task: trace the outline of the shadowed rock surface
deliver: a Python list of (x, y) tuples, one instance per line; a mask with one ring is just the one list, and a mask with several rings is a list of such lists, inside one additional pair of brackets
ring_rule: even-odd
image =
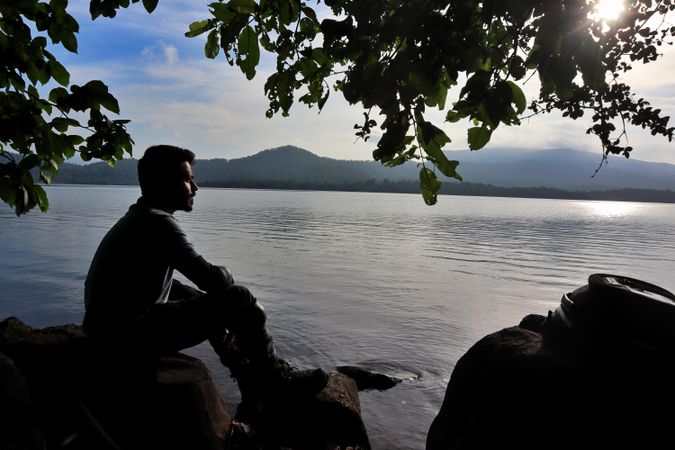
[(338, 372), (354, 380), (359, 391), (364, 390), (369, 390), (373, 389), (380, 390), (386, 390), (393, 387), (402, 381), (402, 379), (385, 375), (380, 373), (376, 373), (364, 368), (356, 366), (338, 366), (336, 368)]
[(611, 336), (601, 336), (592, 341), (568, 339), (546, 329), (543, 316), (527, 316), (518, 327), (507, 328), (487, 336), (474, 345), (458, 362), (451, 377), (441, 409), (430, 428), (427, 440), (427, 450), (500, 448), (536, 449), (605, 448), (656, 448), (672, 440), (675, 363), (672, 356), (637, 341), (615, 339)]
[(260, 428), (261, 440), (264, 448), (274, 449), (281, 448), (310, 450), (323, 449), (345, 449), (349, 448), (367, 450), (370, 446), (365, 427), (360, 414), (360, 403), (356, 386), (353, 380), (341, 374), (330, 374), (327, 386), (314, 398), (304, 399), (300, 398), (277, 403), (266, 409), (265, 418)]
[(101, 354), (83, 335), (79, 327), (70, 325), (40, 329), (32, 329), (16, 319), (11, 318), (0, 323), (0, 351), (12, 360), (27, 382), (39, 428), (45, 437), (47, 448), (181, 448), (212, 449), (221, 448), (228, 431), (230, 419), (223, 400), (205, 365), (197, 359), (180, 354), (151, 361), (145, 361), (120, 354)]
[(205, 365), (197, 359), (181, 354), (148, 360), (121, 353), (105, 354), (85, 337), (78, 326), (72, 324), (35, 330), (13, 317), (0, 322), (0, 420), (0, 448), (42, 449), (47, 448), (86, 449), (90, 450), (118, 448), (129, 449), (253, 449), (305, 449), (370, 448), (365, 428), (360, 415), (360, 405), (355, 382), (341, 374), (331, 374), (328, 385), (316, 398), (304, 399), (289, 398), (267, 409), (264, 421), (256, 435), (255, 445), (250, 441), (233, 439), (236, 430), (220, 393)]
[(33, 412), (26, 380), (11, 360), (0, 352), (0, 437), (0, 448), (7, 449), (13, 449), (36, 450), (44, 448), (45, 442), (37, 423), (37, 418)]

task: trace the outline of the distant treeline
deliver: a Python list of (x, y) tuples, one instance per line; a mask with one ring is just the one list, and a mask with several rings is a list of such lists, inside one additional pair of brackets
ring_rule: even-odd
[[(345, 191), (414, 193), (420, 193), (416, 166), (391, 168), (386, 168), (374, 161), (342, 161), (317, 156), (305, 150), (287, 146), (261, 152), (251, 156), (232, 160), (216, 159), (198, 161), (194, 168), (197, 183), (201, 186), (256, 189)], [(481, 167), (487, 171), (481, 176), (476, 172), (474, 180), (479, 179), (485, 183), (444, 181), (440, 194), (509, 197), (592, 200), (614, 200), (675, 203), (675, 191), (669, 190), (658, 190), (660, 185), (672, 189), (671, 184), (661, 183), (654, 189), (623, 188), (610, 190), (577, 190), (566, 185), (555, 184), (556, 179), (560, 182), (560, 175), (550, 171), (562, 165), (559, 161), (545, 159), (545, 164), (536, 165), (516, 161), (510, 164), (477, 164), (474, 168)], [(113, 169), (103, 162), (82, 166), (64, 163), (54, 181), (55, 183), (88, 184), (137, 185), (137, 160), (125, 159), (117, 163)], [(645, 179), (672, 179), (671, 166), (652, 163), (641, 163), (640, 167), (643, 172), (637, 175), (624, 171), (617, 172), (624, 176), (626, 182), (640, 187)], [(508, 181), (493, 182), (495, 175), (489, 172), (496, 171), (517, 173), (517, 182), (536, 186), (541, 184), (542, 174), (547, 174), (546, 182), (555, 187), (501, 187), (494, 184), (507, 185)], [(584, 156), (586, 163), (564, 169), (565, 174), (583, 172), (582, 168), (592, 166), (586, 153), (567, 151), (568, 155)], [(471, 164), (463, 164), (462, 175), (471, 171)], [(542, 155), (550, 157), (558, 154), (544, 151)], [(587, 185), (578, 180), (579, 189), (585, 189)]]
[[(667, 190), (627, 189), (620, 189), (604, 191), (573, 191), (544, 187), (503, 187), (480, 183), (465, 182), (459, 183), (446, 182), (442, 187), (439, 193), (449, 195), (461, 195), (507, 197), (585, 200), (604, 200), (650, 202), (675, 203), (675, 191)], [(362, 182), (336, 183), (324, 183), (284, 181), (227, 180), (225, 181), (201, 181), (199, 186), (210, 187), (252, 189), (335, 191), (362, 192), (420, 193), (418, 181), (382, 181), (370, 180)]]

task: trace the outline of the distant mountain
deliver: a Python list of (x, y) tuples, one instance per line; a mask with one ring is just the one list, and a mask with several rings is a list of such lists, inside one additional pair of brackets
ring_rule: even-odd
[[(340, 184), (373, 180), (380, 181), (386, 179), (394, 181), (417, 179), (417, 172), (415, 166), (387, 168), (374, 161), (352, 161), (340, 160), (318, 156), (306, 150), (291, 146), (285, 146), (266, 150), (251, 156), (231, 160), (223, 159), (197, 160), (193, 168), (197, 182), (208, 184), (233, 181), (259, 182), (263, 181), (278, 182), (292, 182), (332, 184)], [(119, 161), (113, 169), (103, 162), (94, 163), (83, 166), (66, 163), (62, 165), (55, 180), (56, 183), (73, 184), (137, 184), (136, 166), (137, 161), (132, 158)]]
[(313, 183), (340, 183), (359, 182), (373, 179), (380, 180), (387, 178), (391, 180), (408, 180), (416, 177), (414, 167), (388, 169), (373, 161), (353, 161), (339, 160), (318, 156), (306, 150), (291, 146), (285, 146), (277, 148), (265, 150), (254, 155), (237, 159), (227, 160), (223, 159), (207, 160), (200, 160), (194, 167), (195, 177), (201, 182), (213, 182), (237, 180), (258, 181), (285, 181)]
[(675, 165), (670, 164), (649, 162), (615, 156), (608, 158), (608, 162), (593, 176), (602, 159), (600, 154), (564, 148), (535, 151), (503, 148), (501, 149), (486, 149), (479, 151), (462, 151), (446, 152), (449, 158), (460, 160), (460, 165), (458, 169), (465, 181), (483, 183), (507, 187), (525, 187), (542, 186), (570, 190), (594, 190), (599, 191), (630, 188), (637, 189), (675, 190)]
[[(511, 188), (541, 187), (577, 191), (603, 191), (623, 189), (675, 190), (675, 165), (613, 157), (592, 177), (601, 160), (599, 154), (564, 148), (537, 151), (504, 148), (476, 151), (447, 151), (448, 158), (460, 160), (459, 171), (467, 183), (478, 183)], [(417, 167), (412, 162), (397, 168), (386, 168), (374, 161), (344, 161), (319, 156), (291, 145), (263, 151), (251, 156), (228, 160), (224, 159), (198, 160), (193, 169), (197, 182), (206, 185), (235, 186), (255, 186), (265, 182), (269, 186), (303, 186), (317, 188), (321, 186), (408, 181), (417, 180)], [(112, 184), (136, 184), (136, 160), (130, 159), (118, 162), (114, 170), (104, 163), (96, 163), (85, 166), (63, 164), (55, 182), (63, 183)]]

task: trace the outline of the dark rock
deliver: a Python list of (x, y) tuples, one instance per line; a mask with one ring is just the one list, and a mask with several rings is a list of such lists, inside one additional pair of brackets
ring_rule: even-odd
[[(6, 392), (0, 389), (0, 402), (6, 397), (14, 402), (0, 403), (0, 415), (24, 408), (27, 414), (14, 416), (27, 429), (36, 430), (34, 447), (27, 444), (15, 448), (39, 449), (42, 435), (47, 448), (85, 449), (90, 450), (118, 448), (131, 449), (258, 449), (261, 445), (266, 449), (370, 449), (369, 442), (360, 413), (360, 406), (356, 384), (349, 377), (331, 373), (326, 387), (314, 398), (287, 398), (279, 392), (279, 401), (266, 404), (264, 422), (256, 429), (254, 441), (233, 440), (242, 429), (231, 420), (222, 398), (205, 365), (197, 359), (181, 354), (154, 359), (141, 358), (131, 353), (109, 352), (91, 342), (76, 325), (34, 329), (13, 318), (0, 322), (0, 351), (12, 359), (0, 360), (0, 381), (6, 380)], [(32, 404), (27, 403), (26, 384), (30, 393)]]
[(99, 348), (91, 344), (78, 327), (73, 325), (40, 329), (32, 329), (16, 319), (9, 319), (0, 323), (0, 350), (11, 358), (27, 380), (41, 431), (45, 437), (48, 448), (105, 449), (116, 448), (165, 448), (222, 449), (227, 435), (230, 419), (222, 398), (205, 365), (199, 360), (180, 354), (151, 361), (143, 361), (120, 354), (102, 355)]
[(26, 380), (12, 361), (0, 352), (0, 449), (13, 449), (40, 450), (45, 448), (45, 442), (37, 423), (37, 419), (32, 408)]
[(402, 381), (400, 378), (392, 377), (382, 374), (373, 372), (367, 369), (356, 366), (339, 366), (335, 369), (340, 373), (349, 377), (355, 381), (359, 391), (364, 390), (376, 389), (377, 390), (385, 390), (390, 389)]
[(536, 314), (529, 314), (523, 318), (518, 326), (521, 328), (538, 333), (542, 331), (546, 317)]
[(360, 403), (355, 382), (350, 378), (340, 374), (330, 374), (326, 387), (314, 398), (288, 400), (274, 404), (266, 410), (264, 422), (260, 427), (264, 448), (276, 449), (281, 448), (313, 450), (318, 449), (344, 449), (349, 448), (366, 450), (370, 448), (366, 430), (360, 414)]
[[(582, 342), (551, 339), (543, 328), (541, 333), (514, 326), (487, 336), (474, 345), (458, 362), (450, 379), (443, 404), (428, 433), (426, 450), (475, 449), (495, 447), (526, 449), (613, 448), (652, 448), (671, 439), (672, 408), (675, 392), (672, 382), (675, 372), (673, 359), (635, 342), (613, 342), (607, 338), (602, 347), (586, 345)], [(531, 318), (524, 321), (528, 328), (534, 322)]]

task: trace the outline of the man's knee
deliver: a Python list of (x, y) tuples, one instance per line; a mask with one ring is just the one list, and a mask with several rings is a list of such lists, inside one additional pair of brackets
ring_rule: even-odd
[(223, 282), (225, 286), (225, 288), (229, 288), (229, 287), (234, 285), (234, 281), (232, 273), (227, 267), (223, 266), (217, 266), (221, 271), (223, 275)]
[(236, 308), (242, 317), (239, 317), (246, 322), (246, 325), (254, 328), (264, 327), (266, 320), (266, 313), (263, 307), (245, 286), (233, 285), (226, 292), (227, 302), (232, 302), (236, 304)]

